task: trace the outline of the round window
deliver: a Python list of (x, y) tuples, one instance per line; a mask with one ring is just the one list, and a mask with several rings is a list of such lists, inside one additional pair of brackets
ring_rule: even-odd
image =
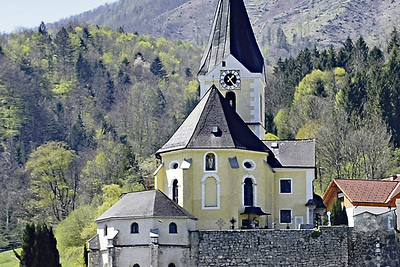
[(246, 159), (248, 160), (244, 160), (243, 163), (242, 162), (244, 168), (248, 170), (254, 170), (255, 166), (255, 162), (252, 160)]
[(170, 169), (178, 169), (179, 167), (179, 162), (177, 161), (172, 161), (169, 166)]
[(252, 166), (251, 162), (246, 161), (245, 163), (244, 161), (244, 164), (245, 168), (249, 169), (253, 167)]

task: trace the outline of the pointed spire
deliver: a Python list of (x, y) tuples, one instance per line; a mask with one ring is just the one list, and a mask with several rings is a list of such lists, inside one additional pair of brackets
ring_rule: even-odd
[(257, 72), (261, 73), (263, 71), (264, 63), (263, 58), (256, 41), (246, 9), (242, 0), (219, 0), (219, 2), (215, 16), (209, 41), (202, 60), (198, 75), (205, 75), (209, 72), (224, 59), (230, 54), (234, 56), (238, 60), (251, 72)]

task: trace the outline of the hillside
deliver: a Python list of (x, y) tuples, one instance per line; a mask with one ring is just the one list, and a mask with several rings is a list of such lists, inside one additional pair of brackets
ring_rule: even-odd
[[(370, 47), (386, 43), (389, 35), (399, 17), (400, 2), (391, 0), (325, 0), (321, 1), (311, 0), (245, 0), (249, 15), (253, 23), (256, 36), (265, 54), (272, 54), (284, 57), (290, 55), (295, 56), (300, 49), (316, 45), (321, 48), (329, 46), (342, 44), (347, 37), (355, 39), (362, 35)], [(207, 41), (215, 10), (218, 0), (177, 0), (173, 1), (157, 0), (151, 1), (147, 0), (139, 1), (120, 0), (116, 3), (100, 7), (94, 10), (57, 23), (56, 27), (72, 21), (97, 25), (107, 25), (113, 28), (121, 27), (128, 32), (134, 32), (172, 39), (178, 39), (193, 42), (203, 46)], [(287, 39), (287, 44), (283, 44), (279, 33), (281, 28)], [(286, 50), (281, 52), (279, 48)], [(273, 47), (273, 52), (269, 50)]]

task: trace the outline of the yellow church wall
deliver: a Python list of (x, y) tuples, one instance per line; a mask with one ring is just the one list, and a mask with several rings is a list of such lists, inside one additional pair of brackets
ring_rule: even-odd
[[(178, 180), (179, 204), (198, 218), (196, 225), (198, 230), (209, 229), (219, 229), (220, 225), (216, 221), (223, 221), (221, 229), (226, 229), (230, 227), (229, 220), (233, 217), (237, 222), (236, 227), (241, 226), (241, 219), (247, 219), (245, 215), (239, 215), (244, 210), (243, 199), (243, 180), (248, 177), (254, 180), (255, 199), (254, 206), (258, 206), (265, 212), (271, 214), (268, 218), (270, 228), (274, 222), (276, 228), (287, 228), (287, 223), (280, 223), (280, 210), (292, 210), (291, 222), (288, 226), (292, 229), (296, 227), (295, 222), (296, 217), (302, 218), (302, 224), (310, 223), (308, 210), (305, 205), (312, 196), (312, 180), (314, 176), (314, 169), (283, 168), (275, 170), (274, 174), (266, 164), (267, 154), (258, 152), (236, 149), (198, 150), (180, 150), (163, 154), (163, 166), (156, 175), (156, 186), (172, 198), (171, 182), (174, 178)], [(206, 207), (207, 201), (203, 198), (208, 195), (203, 192), (206, 187), (207, 177), (213, 177), (219, 185), (212, 189), (218, 196), (217, 207)], [(215, 153), (217, 162), (215, 171), (206, 171), (204, 166), (205, 156), (208, 152)], [(287, 194), (280, 193), (280, 179), (291, 179), (293, 193)], [(169, 167), (174, 161), (183, 162), (185, 158), (192, 160), (190, 168), (182, 170), (181, 168), (170, 170)], [(259, 220), (261, 228), (266, 225), (267, 216), (251, 216)], [(229, 158), (237, 157), (239, 168), (231, 168)], [(250, 161), (255, 165), (254, 169), (246, 169), (243, 165), (243, 161)]]
[[(197, 225), (197, 229), (219, 229), (220, 225), (215, 222), (223, 220), (222, 229), (228, 229), (230, 226), (229, 220), (233, 217), (237, 221), (236, 228), (241, 224), (240, 213), (244, 211), (243, 198), (243, 180), (248, 177), (254, 180), (255, 200), (254, 206), (259, 206), (264, 211), (272, 214), (275, 208), (274, 203), (274, 195), (275, 189), (273, 185), (274, 177), (272, 172), (265, 163), (267, 157), (266, 153), (234, 149), (222, 149), (220, 150), (185, 150), (184, 154), (180, 151), (171, 152), (163, 154), (163, 160), (164, 166), (156, 175), (156, 186), (171, 197), (170, 189), (171, 179), (176, 178), (180, 181), (180, 177), (182, 178), (180, 186), (184, 189), (179, 197), (179, 204), (198, 218)], [(202, 182), (206, 181), (207, 177), (213, 177), (219, 182), (218, 195), (219, 196), (218, 207), (205, 207), (203, 200), (203, 187)], [(217, 161), (216, 171), (205, 171), (204, 164), (205, 155), (210, 152), (215, 153)], [(183, 170), (168, 170), (168, 166), (175, 161), (183, 161), (184, 158), (191, 158), (192, 162), (189, 169)], [(237, 157), (239, 168), (234, 168), (230, 167), (229, 158)], [(247, 170), (243, 165), (243, 161), (249, 161), (256, 166)], [(260, 225), (265, 226), (266, 216), (262, 216), (258, 218)]]
[[(292, 219), (289, 225), (290, 229), (297, 228), (295, 221), (295, 217), (303, 217), (303, 224), (309, 223), (313, 223), (308, 221), (308, 216), (309, 216), (307, 208), (305, 205), (310, 198), (312, 198), (312, 185), (309, 180), (311, 175), (313, 177), (314, 173), (314, 169), (294, 169), (284, 170), (276, 171), (274, 180), (275, 200), (275, 205), (273, 215), (273, 220), (276, 224), (276, 228), (286, 228), (288, 224), (284, 223), (280, 223), (280, 210), (292, 210)], [(280, 193), (280, 179), (291, 179), (292, 183), (292, 193), (289, 194), (285, 193)]]

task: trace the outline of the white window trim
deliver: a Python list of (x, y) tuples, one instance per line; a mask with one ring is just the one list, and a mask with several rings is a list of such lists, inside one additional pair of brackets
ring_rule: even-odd
[(252, 179), (253, 183), (253, 206), (257, 206), (257, 182), (254, 176), (252, 175), (245, 175), (242, 180), (242, 208), (244, 208), (248, 206), (246, 205), (245, 207), (244, 202), (244, 191), (245, 179), (248, 178)]
[[(242, 164), (243, 168), (249, 171), (253, 171), (256, 167), (256, 164), (254, 160), (250, 159), (244, 159), (242, 162)], [(246, 168), (244, 164), (246, 163), (244, 162), (250, 162), (252, 166), (251, 168)]]
[[(279, 181), (279, 194), (284, 195), (288, 195), (293, 194), (293, 179), (291, 178), (280, 178)], [(290, 180), (290, 193), (282, 193), (281, 190), (281, 181), (283, 180)]]
[[(178, 200), (180, 200), (180, 197), (179, 196), (184, 192), (181, 192), (181, 184), (180, 179), (179, 179), (175, 177), (172, 178), (172, 179), (168, 181), (168, 195), (170, 199), (173, 199), (173, 184), (174, 180), (177, 180), (178, 181), (177, 185), (178, 189)], [(182, 204), (177, 203), (180, 205)]]
[(304, 217), (302, 216), (295, 216), (295, 220), (294, 218), (295, 224), (295, 228), (298, 229), (299, 229), (299, 224), (298, 226), (297, 221), (301, 221), (300, 225), (303, 224), (304, 224)]
[[(205, 175), (204, 175), (201, 182), (202, 194), (202, 209), (207, 210), (211, 210), (220, 209), (220, 186), (221, 182), (219, 177), (217, 175), (213, 174), (207, 174)], [(212, 207), (208, 206), (205, 205), (205, 183), (207, 178), (208, 178), (211, 177), (215, 179), (217, 184), (217, 206)]]
[[(214, 173), (218, 171), (218, 158), (216, 153), (212, 151), (209, 151), (205, 153), (203, 157), (203, 168), (204, 172), (209, 173)], [(215, 159), (215, 170), (206, 170), (206, 158), (207, 154), (211, 154), (210, 153), (214, 155)]]
[[(288, 209), (282, 208), (284, 209), (280, 209), (279, 212), (279, 224), (283, 225), (292, 224), (293, 224), (293, 213), (292, 209), (286, 208)], [(291, 222), (289, 223), (281, 223), (281, 211), (283, 210), (289, 210), (290, 212), (291, 218)]]
[[(170, 170), (179, 169), (180, 166), (180, 162), (178, 160), (174, 160), (170, 162), (169, 167)], [(177, 168), (173, 168), (174, 163), (175, 164), (178, 164), (178, 167)]]

